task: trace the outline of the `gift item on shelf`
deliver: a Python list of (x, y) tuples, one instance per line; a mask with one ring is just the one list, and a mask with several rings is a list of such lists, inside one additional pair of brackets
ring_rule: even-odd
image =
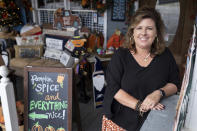
[(44, 43), (42, 37), (42, 35), (33, 35), (31, 36), (20, 36), (22, 37), (19, 36), (15, 37), (17, 45), (20, 45), (18, 46), (23, 45), (43, 45)]
[(28, 36), (42, 34), (42, 30), (40, 26), (36, 25), (25, 25), (21, 28), (20, 35), (23, 36)]
[(46, 48), (44, 55), (45, 58), (52, 58), (50, 59), (60, 60), (61, 56), (63, 52), (63, 51), (55, 49), (50, 48)]
[(70, 52), (73, 57), (75, 57), (79, 58), (80, 56), (84, 56), (86, 53), (86, 47), (85, 49), (84, 45), (87, 40), (84, 38), (80, 36), (76, 36), (72, 38), (73, 39), (68, 40), (65, 46), (66, 49)]
[(97, 108), (102, 107), (102, 103), (104, 98), (105, 86), (106, 85), (105, 82), (105, 77), (103, 67), (99, 58), (97, 57), (95, 57), (94, 71), (92, 75), (93, 84), (94, 102), (95, 108)]
[(53, 27), (57, 29), (65, 29), (71, 27), (77, 28), (75, 29), (81, 28), (82, 22), (81, 24), (81, 20), (79, 16), (75, 14), (72, 14), (71, 10), (65, 10), (64, 8), (60, 8), (56, 10), (54, 14), (54, 20)]
[(61, 57), (60, 58), (60, 62), (66, 67), (72, 67), (72, 66), (74, 63), (74, 56), (73, 58), (69, 52), (65, 50), (64, 52), (63, 50)]
[(123, 37), (120, 31), (121, 30), (116, 29), (114, 33), (109, 39), (107, 43), (107, 48), (108, 48), (112, 47), (116, 49), (120, 47), (121, 44), (122, 46), (123, 41)]
[(43, 45), (21, 45), (23, 46), (14, 45), (15, 53), (15, 58), (32, 58), (37, 57), (39, 58), (43, 56)]
[(70, 37), (63, 36), (65, 37), (56, 35), (45, 34), (45, 43), (47, 48), (50, 48), (60, 50), (64, 50), (64, 47)]
[(88, 50), (92, 51), (96, 51), (97, 48), (103, 48), (104, 40), (104, 38), (102, 32), (97, 33), (95, 32), (93, 33), (91, 33), (88, 38), (87, 46), (85, 46), (89, 49)]

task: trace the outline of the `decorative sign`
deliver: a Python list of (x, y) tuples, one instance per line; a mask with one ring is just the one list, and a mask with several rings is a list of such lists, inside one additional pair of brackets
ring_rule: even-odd
[(61, 56), (63, 52), (63, 51), (51, 48), (46, 48), (44, 55), (44, 57), (53, 59), (60, 60)]
[(126, 0), (113, 0), (112, 16), (111, 19), (115, 21), (124, 21), (125, 19), (126, 5)]
[(70, 67), (74, 65), (74, 57), (72, 57), (70, 53), (66, 51), (64, 51), (61, 56), (60, 61), (65, 67)]
[(25, 70), (24, 84), (25, 102), (25, 130), (28, 131), (49, 131), (47, 130), (56, 131), (71, 131), (72, 117), (72, 68), (58, 68), (36, 67), (26, 67)]
[(43, 54), (43, 45), (25, 45), (27, 46), (23, 45), (19, 46), (18, 45), (14, 45), (15, 53), (15, 57), (18, 58), (28, 58), (41, 57)]
[(73, 43), (72, 44), (71, 40), (68, 40), (65, 46), (65, 48), (69, 50), (70, 52), (74, 52), (73, 51), (75, 47)]
[(64, 47), (66, 43), (70, 38), (71, 37), (65, 36), (53, 35), (49, 34), (45, 34), (45, 39), (46, 47), (48, 48), (52, 48), (58, 50), (64, 50)]
[(63, 47), (63, 40), (56, 39), (50, 38), (46, 38), (46, 45), (48, 48), (52, 48), (60, 50), (64, 50), (62, 49)]

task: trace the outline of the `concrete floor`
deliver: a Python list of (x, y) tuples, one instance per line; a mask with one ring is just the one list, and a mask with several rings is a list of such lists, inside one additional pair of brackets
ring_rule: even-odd
[[(79, 103), (80, 109), (81, 122), (82, 126), (82, 130), (85, 131), (101, 131), (102, 119), (102, 108), (95, 109), (94, 106), (93, 99), (91, 99), (87, 104)], [(78, 131), (77, 129), (77, 125), (74, 121), (73, 126), (73, 130), (71, 131)]]

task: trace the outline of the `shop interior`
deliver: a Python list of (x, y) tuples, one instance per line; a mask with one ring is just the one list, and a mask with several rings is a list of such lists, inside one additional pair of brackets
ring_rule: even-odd
[[(105, 72), (107, 65), (116, 49), (119, 48), (123, 41), (131, 18), (133, 14), (138, 8), (146, 5), (156, 8), (161, 14), (163, 20), (166, 27), (165, 36), (166, 45), (172, 52), (180, 71), (181, 80), (185, 81), (189, 51), (192, 39), (196, 39), (196, 35), (193, 37), (197, 23), (197, 0), (0, 0), (0, 44), (1, 50), (0, 65), (7, 67), (9, 73), (7, 76), (13, 84), (13, 95), (3, 100), (1, 95), (1, 101), (11, 98), (16, 106), (15, 111), (18, 126), (11, 128), (11, 126), (17, 126), (12, 123), (9, 125), (11, 130), (18, 129), (21, 131), (48, 131), (65, 131), (65, 127), (67, 131), (100, 131), (102, 120), (102, 104), (104, 92), (106, 87), (105, 78)], [(47, 117), (43, 109), (39, 110), (40, 101), (50, 102), (52, 100), (63, 105), (57, 108), (59, 114), (55, 112), (56, 110), (54, 105), (54, 110), (50, 110)], [(7, 131), (5, 123), (10, 120), (4, 118), (6, 108), (1, 105), (0, 110), (0, 130)], [(174, 110), (174, 115), (181, 110), (182, 97), (177, 97), (175, 102), (179, 102), (177, 110)], [(197, 129), (195, 125), (190, 123), (195, 120), (191, 118), (187, 128)], [(186, 91), (182, 88), (177, 95), (184, 97)], [(56, 123), (64, 121), (64, 128), (56, 127)], [(60, 118), (51, 123), (46, 120), (53, 117)], [(35, 89), (35, 82), (42, 84), (39, 88)], [(44, 122), (38, 123), (35, 119), (39, 120), (43, 119)], [(180, 124), (173, 121), (172, 126)], [(59, 82), (60, 88), (55, 87)], [(27, 106), (32, 105), (32, 109)], [(6, 69), (2, 68), (3, 72)], [(44, 99), (40, 96), (45, 96)], [(171, 106), (176, 107), (176, 104)], [(40, 112), (40, 115), (35, 114)]]

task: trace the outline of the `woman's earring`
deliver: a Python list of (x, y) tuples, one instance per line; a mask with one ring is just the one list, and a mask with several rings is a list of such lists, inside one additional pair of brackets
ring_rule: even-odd
[(130, 43), (132, 41), (133, 37), (132, 35), (130, 38)]
[(156, 43), (158, 43), (159, 39), (158, 41), (158, 37), (155, 38)]

